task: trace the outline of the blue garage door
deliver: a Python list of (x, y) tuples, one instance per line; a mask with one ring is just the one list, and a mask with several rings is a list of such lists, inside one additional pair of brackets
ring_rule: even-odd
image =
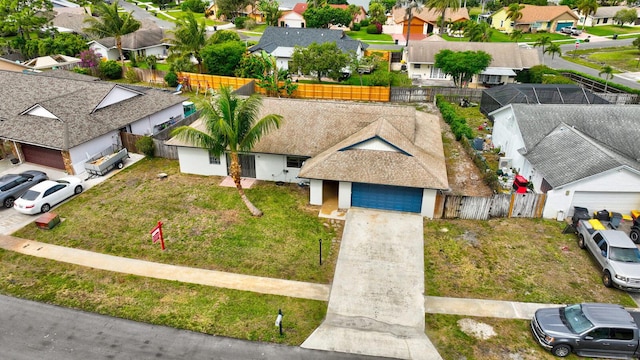
[(556, 31), (561, 31), (562, 28), (566, 27), (570, 27), (574, 25), (574, 23), (572, 22), (558, 22), (556, 26), (555, 32)]
[(411, 212), (420, 213), (421, 209), (423, 189), (370, 184), (362, 183), (352, 183), (352, 206), (388, 210)]

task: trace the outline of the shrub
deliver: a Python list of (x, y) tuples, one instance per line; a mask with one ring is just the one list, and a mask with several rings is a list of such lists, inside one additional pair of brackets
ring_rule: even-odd
[(91, 70), (88, 68), (79, 67), (75, 67), (74, 69), (73, 67), (73, 72), (85, 75), (91, 75)]
[(369, 24), (366, 29), (366, 32), (369, 34), (379, 34), (382, 33), (378, 31), (378, 28), (377, 24)]
[(257, 25), (256, 21), (253, 19), (247, 19), (244, 24), (244, 28), (248, 30), (250, 30), (254, 29)]
[(165, 76), (164, 79), (167, 84), (171, 87), (175, 87), (178, 86), (178, 82), (179, 83), (177, 74), (173, 71), (169, 71)]
[(200, 0), (185, 0), (181, 5), (181, 10), (184, 11), (191, 11), (195, 13), (204, 13), (207, 7), (207, 5), (204, 1)]
[(452, 104), (451, 104), (443, 99), (445, 98), (441, 95), (437, 95), (436, 98), (437, 105), (444, 119), (450, 126), (455, 138), (459, 141), (463, 138), (469, 139), (473, 137), (473, 131), (466, 122), (466, 119), (458, 114)]
[(136, 83), (140, 81), (140, 79), (138, 76), (137, 72), (132, 68), (128, 68), (125, 74), (125, 78), (128, 82), (132, 83)]
[(114, 80), (122, 78), (122, 68), (120, 64), (114, 60), (108, 60), (110, 61), (100, 62), (99, 67), (100, 74), (104, 77), (108, 79)]
[(250, 18), (246, 17), (236, 17), (234, 21), (235, 27), (241, 29), (245, 28), (245, 22)]
[(154, 157), (155, 146), (153, 140), (150, 136), (143, 136), (136, 141), (135, 145), (137, 149), (145, 155), (150, 158)]
[(369, 19), (364, 19), (359, 23), (360, 27), (367, 27), (370, 23)]
[(354, 23), (351, 30), (354, 31), (360, 31), (361, 27), (361, 24), (359, 23)]

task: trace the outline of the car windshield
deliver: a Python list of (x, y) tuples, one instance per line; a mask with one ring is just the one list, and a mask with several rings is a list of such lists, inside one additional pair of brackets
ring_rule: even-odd
[(630, 263), (640, 263), (640, 250), (637, 248), (627, 248), (611, 247), (609, 259), (613, 261), (625, 262)]
[(568, 326), (574, 333), (582, 333), (594, 327), (594, 326), (586, 317), (582, 311), (580, 303), (574, 305), (566, 306), (560, 311), (564, 314), (564, 318)]
[(21, 198), (25, 200), (32, 201), (36, 199), (40, 194), (39, 192), (31, 190), (26, 191), (21, 197)]

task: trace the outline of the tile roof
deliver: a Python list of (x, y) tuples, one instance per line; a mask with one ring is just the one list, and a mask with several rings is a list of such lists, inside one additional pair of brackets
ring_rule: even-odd
[[(555, 19), (564, 14), (568, 14), (575, 19), (579, 19), (568, 6), (565, 5), (553, 6), (524, 5), (524, 7), (521, 11), (523, 17), (516, 22), (519, 24), (528, 24), (538, 22), (547, 22)], [(507, 6), (502, 10), (507, 11)]]
[[(433, 9), (429, 9), (425, 7), (418, 13), (415, 8), (413, 11), (413, 17), (429, 23), (436, 24), (443, 12)], [(470, 19), (467, 8), (461, 8), (455, 11), (448, 8), (445, 13), (445, 18), (449, 21), (453, 22)], [(392, 10), (392, 17), (395, 24), (405, 22), (406, 8), (398, 8), (394, 7)]]
[(520, 47), (515, 43), (495, 43), (473, 42), (443, 41), (423, 41), (410, 43), (407, 58), (409, 63), (422, 63), (431, 64), (435, 63), (435, 55), (442, 50), (447, 49), (454, 51), (484, 51), (492, 56), (492, 60), (489, 66), (514, 69), (524, 69), (541, 64), (537, 49), (525, 49)]
[(298, 28), (276, 27), (268, 26), (257, 44), (248, 49), (252, 52), (263, 50), (271, 54), (277, 47), (296, 47), (294, 46), (307, 47), (312, 43), (335, 42), (338, 48), (343, 52), (356, 51), (360, 45), (364, 49), (369, 45), (356, 40), (352, 39), (341, 30), (320, 29), (310, 28)]
[[(262, 138), (252, 150), (257, 153), (286, 154), (311, 157), (301, 171), (310, 177), (346, 181), (354, 181), (413, 187), (447, 189), (448, 185), (439, 122), (436, 116), (423, 113), (409, 106), (352, 102), (264, 98), (259, 117), (272, 113), (284, 116), (281, 127)], [(413, 156), (408, 156), (399, 152), (352, 149), (345, 151), (338, 150), (373, 137), (380, 138)], [(167, 145), (186, 146), (190, 145), (173, 138), (167, 141)], [(203, 131), (203, 122), (199, 119), (191, 125)]]
[[(69, 149), (76, 146), (140, 120), (182, 102), (185, 98), (155, 89), (145, 89), (141, 95), (105, 107), (93, 112), (94, 108), (116, 87), (126, 88), (128, 86), (98, 81), (85, 81), (46, 76), (38, 76), (14, 72), (0, 71), (0, 109), (0, 138), (56, 149), (64, 149), (64, 123), (69, 128)], [(19, 115), (36, 105), (41, 105), (61, 120), (31, 115)]]

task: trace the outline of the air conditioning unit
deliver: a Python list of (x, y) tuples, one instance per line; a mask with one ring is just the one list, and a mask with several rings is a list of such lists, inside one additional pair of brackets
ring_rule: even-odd
[(500, 157), (499, 160), (499, 169), (508, 168), (512, 168), (512, 158)]

